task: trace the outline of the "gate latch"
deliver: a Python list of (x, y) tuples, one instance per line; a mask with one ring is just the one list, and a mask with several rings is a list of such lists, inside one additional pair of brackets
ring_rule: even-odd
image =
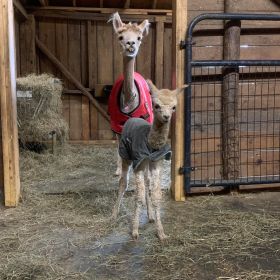
[(179, 170), (179, 174), (183, 175), (187, 173), (191, 173), (189, 172), (194, 171), (197, 169), (194, 167), (180, 167)]

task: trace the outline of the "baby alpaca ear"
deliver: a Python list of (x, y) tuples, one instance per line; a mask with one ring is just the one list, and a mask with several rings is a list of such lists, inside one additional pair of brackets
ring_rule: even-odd
[(183, 85), (183, 86), (174, 90), (174, 92), (177, 96), (178, 95), (184, 91), (184, 89), (188, 87), (188, 85)]
[(146, 80), (149, 87), (150, 91), (152, 95), (156, 95), (158, 91), (158, 90), (154, 84), (153, 84), (151, 80), (148, 79)]
[(117, 12), (113, 14), (112, 15), (108, 21), (109, 22), (113, 21), (112, 22), (113, 26), (115, 32), (118, 33), (118, 30), (122, 27), (123, 27), (124, 24), (121, 19), (118, 12)]
[(148, 34), (149, 30), (149, 28), (150, 24), (148, 20), (147, 19), (145, 20), (140, 24), (138, 26), (143, 35), (144, 36)]

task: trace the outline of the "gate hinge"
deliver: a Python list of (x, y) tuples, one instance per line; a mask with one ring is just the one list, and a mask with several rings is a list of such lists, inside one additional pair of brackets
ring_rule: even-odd
[(194, 167), (180, 167), (179, 170), (179, 174), (183, 174), (181, 175), (188, 173), (192, 171), (195, 171), (197, 169)]
[(180, 50), (186, 49), (187, 45), (195, 45), (195, 42), (189, 41), (181, 40), (179, 44), (179, 45)]
[(180, 50), (186, 49), (186, 44), (187, 46), (186, 41), (181, 40), (179, 46)]

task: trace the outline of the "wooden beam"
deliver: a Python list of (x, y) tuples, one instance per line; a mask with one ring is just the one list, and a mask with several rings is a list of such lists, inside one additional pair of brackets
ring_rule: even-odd
[(100, 8), (103, 8), (103, 0), (100, 0)]
[(17, 11), (19, 15), (22, 20), (27, 20), (28, 16), (28, 15), (25, 9), (19, 0), (13, 0), (13, 4), (16, 9), (16, 11)]
[(76, 0), (73, 0), (72, 3), (73, 6), (76, 7)]
[[(31, 13), (37, 18), (58, 18), (63, 19), (80, 20), (103, 21), (107, 21), (111, 13), (113, 13), (113, 10), (109, 10), (111, 11), (107, 13), (98, 13), (98, 11), (92, 12), (75, 11), (73, 12), (69, 11), (55, 10), (50, 10), (46, 9), (44, 10), (38, 9), (40, 10), (35, 10)], [(124, 9), (121, 13), (120, 11), (123, 21), (143, 21), (144, 19), (148, 19), (150, 23), (155, 22), (155, 17), (156, 15), (160, 15), (164, 18), (164, 22), (171, 23), (172, 21), (171, 13), (163, 14), (163, 15), (155, 13), (154, 15), (144, 12), (140, 14), (134, 13), (126, 13)]]
[[(111, 8), (93, 7), (79, 7), (51, 6), (44, 6), (40, 7), (34, 6), (27, 6), (26, 8), (27, 10), (32, 12), (41, 11), (58, 11), (62, 12), (69, 11), (73, 13), (74, 12), (88, 12), (92, 13), (97, 12), (95, 13), (110, 14), (116, 12), (116, 9)], [(166, 9), (118, 9), (119, 14), (127, 14), (134, 15), (132, 14), (141, 15), (147, 15), (149, 14), (154, 15), (158, 14), (159, 15), (170, 15), (172, 14), (172, 10)]]
[[(182, 93), (179, 97), (178, 103), (175, 115), (173, 119), (172, 128), (172, 134), (171, 138), (172, 142), (172, 156), (171, 179), (172, 184), (171, 189), (173, 198), (177, 201), (185, 201), (184, 184), (184, 176), (179, 174), (179, 168), (184, 166), (184, 96)], [(180, 50), (179, 44), (181, 40), (185, 40), (185, 36), (187, 28), (188, 8), (188, 0), (172, 0), (173, 15), (172, 34), (173, 34), (172, 43), (172, 51), (173, 55), (172, 62), (172, 84), (174, 88), (182, 86), (184, 83), (184, 74), (185, 68), (184, 51)]]
[(1, 20), (0, 33), (0, 40), (1, 44), (0, 55), (0, 88), (1, 96), (0, 94), (1, 118), (1, 136), (2, 140), (1, 143), (0, 156), (2, 165), (0, 169), (1, 177), (0, 185), (4, 188), (4, 196), (5, 206), (16, 206), (19, 200), (20, 194), (19, 163), (18, 137), (17, 122), (16, 99), (16, 72), (14, 32), (14, 19), (13, 2), (8, 0), (0, 0), (0, 16)]
[(36, 36), (36, 45), (41, 52), (54, 64), (54, 66), (58, 68), (68, 80), (72, 83), (79, 89), (80, 89), (83, 94), (89, 98), (89, 99), (103, 117), (104, 117), (109, 123), (110, 119), (106, 111), (100, 106), (98, 102), (82, 84), (77, 80), (61, 62), (56, 58), (40, 40)]

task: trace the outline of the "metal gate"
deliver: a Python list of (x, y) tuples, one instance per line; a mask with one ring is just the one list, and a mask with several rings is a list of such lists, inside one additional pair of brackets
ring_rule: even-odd
[[(239, 20), (280, 21), (280, 16), (274, 15), (250, 14), (204, 14), (195, 18), (189, 25), (185, 47), (186, 51), (186, 69), (185, 82), (190, 85), (186, 91), (185, 102), (185, 154), (184, 165), (181, 169), (185, 179), (185, 193), (190, 193), (192, 187), (213, 186), (221, 186), (225, 187), (243, 185), (280, 183), (280, 177), (280, 60), (226, 60), (204, 61), (192, 59), (193, 35), (194, 27), (203, 20)], [(222, 93), (237, 85), (235, 104), (231, 104)], [(231, 78), (224, 78), (231, 74)]]

